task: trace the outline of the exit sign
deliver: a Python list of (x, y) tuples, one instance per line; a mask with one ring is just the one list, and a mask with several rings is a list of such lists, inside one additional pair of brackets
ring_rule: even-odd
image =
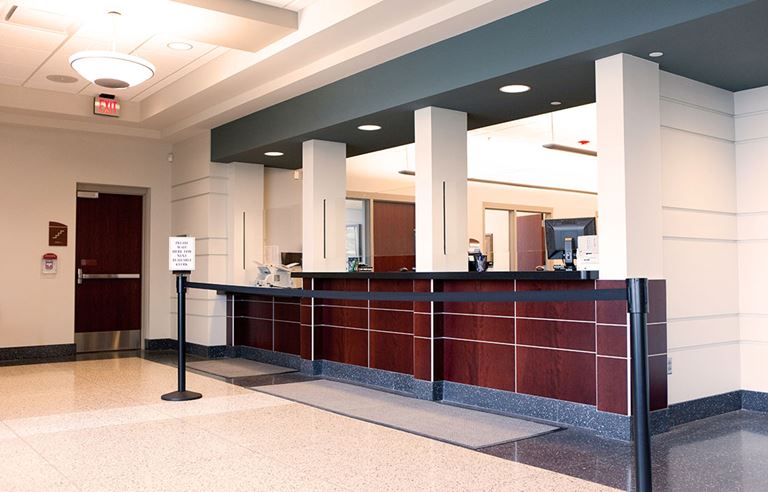
[(94, 114), (115, 117), (119, 117), (120, 105), (118, 101), (114, 96), (110, 97), (106, 97), (100, 96), (94, 97)]

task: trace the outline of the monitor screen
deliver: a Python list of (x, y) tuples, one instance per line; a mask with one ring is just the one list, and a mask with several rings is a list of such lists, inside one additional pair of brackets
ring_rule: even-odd
[(579, 236), (592, 235), (596, 235), (596, 224), (594, 216), (584, 218), (552, 219), (545, 220), (545, 229), (547, 256), (550, 259), (562, 259), (565, 248), (565, 240), (568, 236), (573, 239), (573, 250), (574, 254), (578, 245), (577, 241)]

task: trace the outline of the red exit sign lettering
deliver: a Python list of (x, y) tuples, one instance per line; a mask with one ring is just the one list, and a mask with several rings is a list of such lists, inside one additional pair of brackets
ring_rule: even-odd
[(94, 114), (115, 117), (119, 117), (120, 108), (120, 104), (116, 99), (112, 98), (107, 98), (102, 96), (94, 97)]

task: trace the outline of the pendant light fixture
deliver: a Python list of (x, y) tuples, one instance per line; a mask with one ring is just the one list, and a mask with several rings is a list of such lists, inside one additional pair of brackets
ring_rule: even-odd
[(113, 28), (112, 51), (83, 51), (73, 54), (69, 59), (70, 66), (87, 80), (99, 86), (111, 89), (122, 89), (138, 85), (151, 78), (155, 72), (155, 67), (147, 60), (131, 55), (116, 52), (117, 23), (121, 14), (117, 12), (108, 12), (113, 22)]
[[(574, 147), (555, 143), (554, 132), (554, 112), (550, 112), (550, 135), (552, 142), (544, 144), (541, 146), (547, 149), (563, 151), (578, 154), (596, 157), (597, 156), (597, 152), (593, 150), (585, 148)], [(585, 140), (578, 142), (585, 146), (589, 142)]]

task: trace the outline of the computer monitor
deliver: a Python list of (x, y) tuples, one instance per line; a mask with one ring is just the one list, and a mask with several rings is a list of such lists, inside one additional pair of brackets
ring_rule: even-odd
[(548, 259), (564, 259), (565, 270), (574, 270), (574, 261), (576, 250), (578, 246), (578, 236), (592, 235), (596, 235), (596, 224), (594, 216), (584, 218), (552, 219), (545, 220), (545, 232), (547, 255)]

